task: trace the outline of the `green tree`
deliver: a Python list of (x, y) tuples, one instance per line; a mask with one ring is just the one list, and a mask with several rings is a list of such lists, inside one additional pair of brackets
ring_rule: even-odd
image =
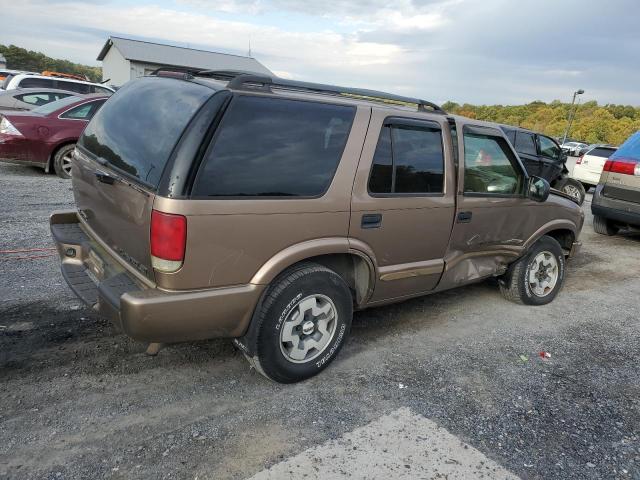
[(7, 68), (11, 69), (37, 72), (41, 72), (47, 70), (70, 74), (83, 75), (96, 82), (101, 81), (102, 75), (101, 67), (95, 67), (78, 64), (65, 60), (51, 58), (39, 52), (31, 51), (12, 45), (7, 46), (0, 44), (0, 51), (7, 60)]

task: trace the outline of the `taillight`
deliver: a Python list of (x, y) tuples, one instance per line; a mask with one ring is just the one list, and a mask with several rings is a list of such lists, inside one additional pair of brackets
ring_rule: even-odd
[(603, 170), (607, 172), (624, 174), (627, 175), (631, 175), (640, 176), (640, 162), (633, 160), (626, 160), (622, 161), (614, 160), (606, 160)]
[(20, 132), (6, 117), (2, 117), (2, 120), (0, 120), (0, 134), (16, 136), (23, 136)]
[(583, 160), (584, 155), (580, 155), (576, 161), (576, 164), (581, 164)]
[(150, 241), (152, 261), (152, 266), (157, 270), (168, 273), (177, 271), (182, 265), (184, 258), (186, 244), (187, 220), (185, 216), (174, 214), (169, 214), (153, 210), (151, 220), (151, 230)]

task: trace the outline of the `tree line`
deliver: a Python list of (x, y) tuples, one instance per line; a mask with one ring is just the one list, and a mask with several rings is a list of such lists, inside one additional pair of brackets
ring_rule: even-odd
[(75, 63), (65, 60), (51, 58), (39, 52), (27, 50), (14, 45), (7, 46), (0, 44), (0, 52), (6, 59), (8, 69), (22, 70), (34, 72), (42, 72), (46, 70), (62, 73), (81, 75), (88, 77), (91, 81), (98, 82), (102, 80), (102, 71), (100, 67), (93, 67)]
[[(447, 112), (464, 116), (471, 118), (527, 128), (554, 137), (561, 139), (567, 126), (571, 105), (556, 100), (550, 103), (536, 101), (525, 105), (505, 106), (501, 105), (481, 106), (451, 102), (447, 102), (441, 107)], [(570, 138), (587, 143), (606, 143), (614, 145), (619, 145), (623, 142), (633, 133), (640, 130), (640, 108), (627, 105), (606, 104), (601, 106), (595, 101), (590, 101), (577, 106), (576, 113), (571, 127)]]

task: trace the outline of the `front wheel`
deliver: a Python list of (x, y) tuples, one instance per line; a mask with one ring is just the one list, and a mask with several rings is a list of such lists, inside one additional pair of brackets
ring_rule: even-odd
[(64, 179), (70, 179), (72, 174), (72, 158), (73, 152), (75, 148), (75, 144), (70, 144), (62, 147), (56, 152), (54, 156), (54, 160), (53, 164), (55, 172), (58, 176)]
[(570, 196), (575, 200), (578, 205), (582, 205), (585, 199), (586, 194), (585, 189), (581, 182), (577, 181), (573, 179), (569, 178), (562, 187), (561, 190), (564, 193)]
[(526, 255), (510, 266), (508, 271), (499, 281), (501, 291), (504, 297), (511, 301), (528, 305), (544, 305), (550, 303), (557, 295), (561, 288), (564, 281), (565, 269), (565, 258), (561, 247), (557, 240), (548, 236), (544, 236), (534, 244)]
[(353, 312), (352, 296), (348, 287), (342, 278), (335, 272), (321, 265), (310, 263), (303, 263), (285, 272), (274, 282), (263, 302), (258, 315), (257, 358), (254, 358), (257, 370), (268, 378), (281, 383), (291, 383), (303, 380), (315, 375), (328, 366), (338, 353), (349, 334)]

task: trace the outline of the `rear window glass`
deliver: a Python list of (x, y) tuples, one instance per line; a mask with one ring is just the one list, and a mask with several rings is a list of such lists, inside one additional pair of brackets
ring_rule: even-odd
[(355, 113), (354, 107), (284, 99), (246, 96), (239, 96), (234, 100), (225, 116), (212, 146), (206, 155), (203, 166), (197, 176), (193, 190), (194, 196), (223, 197), (270, 197), (319, 196), (327, 190), (332, 180), (346, 143)]
[(615, 149), (599, 147), (597, 147), (588, 152), (587, 155), (600, 157), (603, 158), (609, 158), (615, 151)]
[(634, 134), (625, 141), (616, 152), (611, 155), (611, 159), (627, 159), (640, 161), (640, 131)]
[(214, 93), (210, 88), (193, 83), (161, 78), (145, 78), (130, 82), (109, 99), (87, 126), (79, 140), (78, 145), (90, 154), (108, 163), (119, 170), (153, 187), (157, 187), (164, 167), (170, 156), (173, 149), (190, 120), (207, 99)]

